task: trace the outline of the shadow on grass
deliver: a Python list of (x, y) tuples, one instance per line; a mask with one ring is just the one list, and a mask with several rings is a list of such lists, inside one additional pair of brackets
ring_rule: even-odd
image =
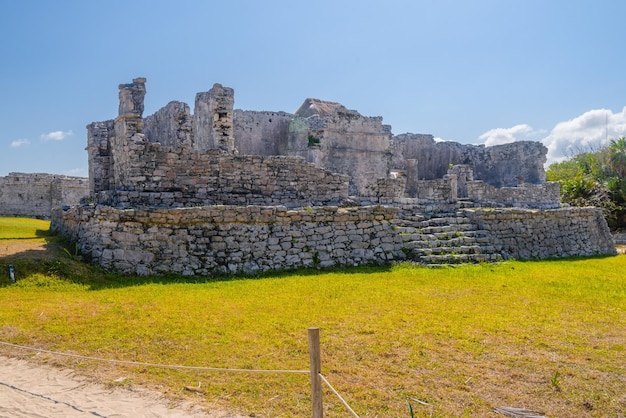
[(27, 236), (19, 237), (21, 236), (7, 237), (0, 237), (0, 241), (13, 241), (18, 240), (22, 241), (39, 240), (43, 238), (55, 237), (55, 233), (49, 230), (45, 230), (37, 229), (35, 232), (35, 236)]
[[(59, 280), (72, 284), (84, 285), (91, 290), (96, 290), (127, 287), (149, 284), (196, 284), (220, 282), (238, 280), (251, 280), (288, 277), (296, 275), (301, 276), (312, 276), (325, 274), (331, 272), (337, 274), (364, 274), (391, 271), (392, 265), (379, 265), (348, 267), (338, 267), (326, 269), (308, 268), (272, 271), (255, 274), (222, 274), (211, 276), (191, 276), (175, 274), (138, 276), (106, 271), (94, 264), (88, 262), (79, 254), (75, 245), (50, 231), (37, 230), (37, 239), (46, 238), (42, 249), (27, 249), (8, 255), (0, 256), (0, 288), (15, 285), (10, 281), (9, 270), (9, 265), (13, 265), (16, 281), (23, 281), (38, 277), (34, 281), (33, 287), (46, 287), (47, 278), (58, 285)], [(9, 245), (9, 241), (24, 241), (21, 239), (6, 239), (4, 245)], [(36, 239), (30, 237), (26, 240)]]
[[(28, 249), (8, 255), (0, 256), (0, 288), (13, 285), (9, 276), (9, 265), (14, 265), (15, 276), (18, 281), (36, 277), (33, 287), (46, 287), (47, 277), (58, 286), (59, 281), (71, 284), (79, 284), (91, 290), (118, 288), (150, 284), (196, 284), (243, 280), (271, 279), (295, 276), (315, 276), (329, 273), (338, 274), (366, 274), (392, 271), (393, 265), (374, 265), (351, 267), (336, 267), (327, 269), (307, 268), (263, 272), (256, 274), (225, 274), (209, 276), (189, 276), (177, 274), (138, 276), (106, 271), (97, 266), (86, 261), (78, 253), (75, 245), (48, 230), (36, 230), (37, 239), (45, 238), (43, 249)], [(596, 259), (609, 259), (615, 255), (597, 255), (586, 257), (554, 258), (539, 260), (516, 260), (521, 263), (546, 262), (557, 262)], [(25, 240), (13, 239), (15, 242), (32, 240), (31, 236)], [(10, 240), (4, 240), (2, 245), (10, 245)]]

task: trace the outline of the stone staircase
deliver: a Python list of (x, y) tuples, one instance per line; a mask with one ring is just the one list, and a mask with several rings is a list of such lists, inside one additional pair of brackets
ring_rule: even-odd
[(502, 257), (491, 244), (487, 232), (477, 229), (461, 211), (438, 213), (409, 215), (397, 220), (395, 224), (396, 230), (402, 238), (407, 259), (429, 266), (438, 266), (485, 262), (494, 262), (501, 261)]

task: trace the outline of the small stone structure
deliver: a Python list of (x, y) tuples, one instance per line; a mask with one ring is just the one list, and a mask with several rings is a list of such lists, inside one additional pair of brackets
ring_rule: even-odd
[(5, 177), (0, 177), (0, 216), (30, 217), (47, 219), (51, 217), (52, 208), (63, 205), (78, 205), (81, 200), (89, 195), (89, 188), (88, 179), (79, 177), (38, 173), (10, 173)]
[(234, 110), (234, 91), (217, 83), (209, 92), (197, 94), (193, 115), (185, 103), (172, 102), (145, 119), (142, 114), (146, 80), (140, 77), (120, 86), (118, 118), (87, 125), (91, 204), (55, 210), (52, 227), (77, 242), (81, 251), (103, 267), (134, 274), (159, 274), (172, 271), (183, 274), (206, 275), (316, 266), (321, 267), (384, 263), (408, 258), (425, 264), (488, 261), (510, 258), (537, 258), (615, 253), (607, 225), (595, 208), (561, 208), (558, 183), (545, 183), (545, 146), (529, 141), (490, 147), (435, 142), (431, 135), (403, 134), (395, 137), (380, 117), (366, 117), (337, 103), (308, 98), (295, 113)]

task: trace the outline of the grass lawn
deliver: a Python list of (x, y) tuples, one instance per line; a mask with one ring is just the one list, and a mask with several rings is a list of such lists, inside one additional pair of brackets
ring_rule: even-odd
[[(626, 254), (615, 257), (475, 265), (452, 268), (430, 269), (403, 264), (389, 267), (360, 268), (328, 272), (307, 271), (250, 278), (221, 279), (177, 277), (127, 277), (105, 272), (79, 261), (72, 251), (59, 250), (59, 238), (41, 233), (45, 226), (0, 218), (0, 243), (8, 248), (13, 241), (44, 239), (45, 248), (0, 254), (0, 341), (102, 358), (207, 367), (308, 370), (307, 327), (321, 328), (322, 373), (361, 417), (409, 417), (409, 401), (417, 417), (497, 416), (491, 408), (501, 406), (522, 407), (544, 412), (549, 417), (617, 417), (626, 415)], [(30, 353), (0, 346), (0, 353), (33, 356), (34, 360), (67, 365), (111, 384), (140, 385), (158, 389), (172, 397), (188, 395), (205, 404), (224, 406), (261, 417), (311, 416), (309, 377), (305, 374), (249, 374), (171, 370), (148, 367), (123, 366)], [(325, 388), (324, 401), (327, 417), (351, 416), (337, 398)], [(7, 264), (15, 264), (18, 282), (9, 282)], [(198, 387), (194, 393), (184, 387)], [(113, 382), (124, 375), (123, 383)]]

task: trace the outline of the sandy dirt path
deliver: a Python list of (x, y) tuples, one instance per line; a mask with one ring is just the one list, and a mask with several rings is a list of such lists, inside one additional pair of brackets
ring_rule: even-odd
[(157, 392), (140, 389), (131, 390), (119, 387), (109, 387), (93, 383), (69, 370), (56, 369), (52, 367), (32, 364), (24, 360), (0, 356), (0, 418), (55, 418), (104, 417), (116, 418), (129, 417), (168, 417), (243, 418), (243, 416), (221, 411), (207, 411), (188, 402), (173, 404)]

